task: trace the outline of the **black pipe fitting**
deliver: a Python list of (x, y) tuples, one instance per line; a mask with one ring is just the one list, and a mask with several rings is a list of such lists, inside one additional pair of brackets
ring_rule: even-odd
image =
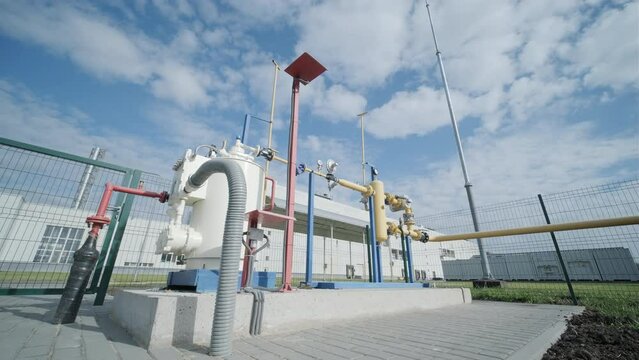
[(73, 258), (74, 260), (61, 298), (53, 320), (54, 324), (65, 324), (75, 322), (87, 285), (99, 256), (99, 252), (96, 247), (97, 243), (97, 237), (90, 232), (82, 247), (75, 251)]

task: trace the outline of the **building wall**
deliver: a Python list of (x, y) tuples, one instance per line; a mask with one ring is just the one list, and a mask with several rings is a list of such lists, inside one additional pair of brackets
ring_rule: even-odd
[[(616, 247), (612, 248), (584, 249), (580, 250), (565, 250), (561, 252), (571, 279), (576, 280), (603, 281), (639, 281), (639, 269), (630, 252), (627, 248)], [(532, 280), (545, 281), (550, 280), (563, 281), (564, 277), (559, 261), (555, 252), (551, 251), (503, 254), (489, 254), (488, 258), (494, 278), (505, 280)], [(447, 280), (472, 280), (480, 278), (482, 273), (479, 256), (475, 256), (469, 259), (464, 260), (442, 261), (444, 276)]]
[[(0, 194), (0, 200), (5, 205), (0, 208), (0, 269), (17, 271), (30, 264), (30, 269), (35, 269), (35, 259), (48, 226), (57, 226), (62, 228), (77, 229), (81, 243), (86, 238), (88, 230), (85, 220), (93, 211), (25, 202), (21, 196), (16, 195)], [(347, 239), (329, 236), (331, 232), (315, 230), (323, 235), (314, 235), (313, 258), (313, 272), (315, 280), (340, 280), (346, 278), (347, 266), (353, 266), (355, 279), (368, 279), (368, 250), (365, 244), (364, 227), (360, 233), (349, 234)], [(175, 257), (166, 262), (167, 258), (155, 253), (156, 243), (159, 233), (167, 224), (163, 217), (141, 218), (132, 211), (121, 245), (116, 264), (124, 272), (126, 268), (139, 267), (147, 269), (180, 269), (185, 267), (175, 264)], [(443, 276), (441, 249), (452, 246), (433, 243), (425, 244), (412, 241), (415, 270), (426, 275), (426, 279)], [(284, 230), (264, 229), (271, 240), (271, 245), (256, 256), (256, 270), (282, 272)], [(403, 264), (401, 248), (401, 242), (398, 238), (392, 237), (381, 246), (382, 272), (386, 280), (401, 280), (403, 276)], [(299, 276), (305, 274), (307, 236), (302, 232), (295, 232), (294, 239), (293, 272)], [(36, 263), (45, 271), (66, 271), (71, 259), (58, 256), (56, 259), (69, 261), (52, 261), (48, 263)], [(472, 242), (455, 242), (456, 258), (463, 254), (468, 257), (477, 254), (476, 247)], [(101, 250), (106, 231), (102, 230), (98, 242), (98, 249)], [(296, 229), (305, 229), (304, 222), (299, 220)]]

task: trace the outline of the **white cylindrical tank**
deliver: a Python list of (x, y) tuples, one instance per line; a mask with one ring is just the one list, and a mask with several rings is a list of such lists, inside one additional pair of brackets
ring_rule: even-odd
[[(207, 180), (206, 199), (194, 202), (189, 226), (201, 234), (202, 240), (201, 245), (186, 256), (186, 265), (187, 269), (219, 268), (220, 264), (221, 248), (228, 203), (228, 188), (226, 176), (222, 174), (214, 174)], [(237, 162), (243, 170), (246, 182), (247, 192), (246, 212), (262, 208), (264, 185), (264, 169), (248, 156), (241, 153), (234, 153), (232, 148), (227, 156), (219, 156)], [(237, 253), (239, 259), (242, 253)], [(245, 230), (248, 223), (245, 222)]]

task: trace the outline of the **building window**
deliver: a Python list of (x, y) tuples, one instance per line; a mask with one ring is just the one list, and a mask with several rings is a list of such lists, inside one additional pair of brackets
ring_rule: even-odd
[(173, 263), (175, 260), (174, 254), (172, 253), (163, 253), (161, 256), (161, 262), (168, 262)]
[(72, 263), (73, 259), (73, 252), (79, 248), (84, 233), (84, 229), (49, 225), (47, 225), (39, 247), (36, 252), (33, 262), (48, 263)]
[(394, 249), (392, 249), (392, 255), (394, 260), (398, 260), (403, 259), (403, 255), (404, 255), (402, 250)]
[(446, 257), (451, 258), (455, 258), (455, 252), (456, 251), (443, 248), (441, 248), (440, 251), (440, 258), (444, 258)]

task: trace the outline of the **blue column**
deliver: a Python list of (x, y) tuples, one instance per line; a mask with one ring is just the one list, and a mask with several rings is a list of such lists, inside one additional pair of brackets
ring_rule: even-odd
[(242, 134), (241, 138), (241, 142), (246, 145), (246, 141), (248, 140), (248, 133), (250, 125), (250, 122), (251, 116), (247, 113), (245, 116)]
[(414, 275), (412, 253), (412, 245), (411, 247), (412, 238), (409, 236), (405, 236), (407, 255), (408, 264), (408, 268), (409, 282), (412, 283), (414, 282)]
[(377, 263), (378, 271), (377, 273), (378, 277), (378, 281), (376, 282), (383, 282), (382, 260), (382, 255), (381, 253), (382, 249), (380, 244), (376, 242)]
[(375, 222), (373, 208), (373, 201), (372, 197), (369, 197), (369, 217), (370, 225), (369, 240), (369, 244), (371, 251), (371, 256), (369, 260), (371, 262), (372, 272), (372, 282), (378, 282), (378, 272), (377, 249), (376, 243)]
[(312, 282), (313, 262), (314, 226), (314, 176), (313, 172), (309, 172), (308, 193), (308, 200), (307, 223), (307, 237), (306, 266), (305, 283), (310, 286)]

